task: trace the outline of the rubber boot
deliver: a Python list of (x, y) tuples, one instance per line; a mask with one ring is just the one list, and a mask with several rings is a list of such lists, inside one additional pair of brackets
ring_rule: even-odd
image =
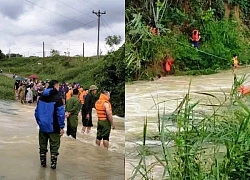
[(40, 154), (40, 159), (41, 165), (42, 167), (46, 167), (46, 154)]
[(51, 167), (52, 169), (56, 169), (57, 161), (57, 156), (55, 155), (51, 155)]

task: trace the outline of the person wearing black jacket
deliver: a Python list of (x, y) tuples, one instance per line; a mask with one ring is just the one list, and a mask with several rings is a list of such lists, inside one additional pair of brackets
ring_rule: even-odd
[(93, 85), (91, 85), (89, 89), (89, 91), (87, 95), (85, 96), (84, 101), (84, 105), (82, 107), (82, 122), (83, 124), (82, 133), (85, 133), (87, 127), (87, 134), (91, 131), (91, 127), (93, 127), (92, 118), (92, 109), (93, 109), (95, 104), (95, 100), (94, 96), (97, 92), (97, 86)]

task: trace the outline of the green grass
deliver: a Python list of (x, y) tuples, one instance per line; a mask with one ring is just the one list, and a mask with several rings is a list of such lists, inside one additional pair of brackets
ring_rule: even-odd
[[(158, 138), (162, 144), (160, 149), (156, 151), (151, 149), (145, 144), (148, 138), (147, 121), (147, 116), (145, 119), (143, 135), (143, 146), (138, 149), (139, 151), (140, 162), (135, 168), (134, 172), (131, 179), (140, 178), (149, 180), (154, 179), (152, 170), (157, 165), (162, 167), (162, 179), (184, 180), (198, 180), (202, 179), (209, 180), (218, 180), (237, 179), (241, 180), (250, 179), (250, 142), (249, 138), (250, 134), (250, 119), (249, 98), (240, 98), (235, 90), (245, 80), (246, 75), (239, 79), (235, 78), (230, 97), (219, 98), (211, 94), (203, 93), (204, 97), (208, 98), (211, 103), (206, 105), (202, 114), (197, 112), (197, 108), (201, 105), (200, 100), (194, 102), (188, 90), (186, 95), (173, 113), (169, 115), (164, 110), (163, 114), (158, 113), (158, 118), (156, 122), (159, 128), (158, 133)], [(169, 124), (178, 128), (175, 132), (169, 130)], [(212, 99), (214, 99), (220, 104), (215, 107)], [(172, 147), (168, 145), (171, 141)], [(161, 102), (155, 105), (156, 108)], [(149, 163), (153, 161), (155, 163)]]
[(37, 74), (42, 81), (48, 79), (50, 80), (55, 79), (61, 82), (65, 82), (69, 83), (78, 82), (85, 88), (89, 88), (90, 85), (95, 84), (99, 88), (99, 92), (96, 96), (97, 99), (101, 90), (108, 90), (112, 92), (112, 95), (110, 100), (113, 107), (113, 114), (124, 117), (125, 113), (125, 87), (124, 83), (125, 77), (124, 66), (124, 54), (125, 50), (123, 45), (119, 50), (110, 53), (104, 56), (101, 56), (99, 60), (94, 57), (85, 58), (79, 57), (72, 57), (70, 58), (62, 56), (47, 57), (45, 59), (37, 57), (23, 58), (18, 58), (4, 59), (0, 61), (0, 67), (4, 73), (15, 73), (20, 76), (27, 77), (33, 74)]
[(0, 99), (7, 100), (14, 100), (14, 81), (10, 78), (6, 77), (2, 75), (0, 75)]
[[(15, 73), (22, 76), (27, 77), (32, 74), (37, 74), (42, 80), (51, 79), (56, 79), (60, 81), (64, 81), (72, 83), (74, 82), (78, 82), (87, 88), (91, 85), (95, 83), (94, 77), (94, 73), (99, 66), (102, 58), (98, 61), (94, 58), (86, 58), (82, 59), (82, 57), (75, 57), (70, 59), (65, 57), (49, 57), (44, 59), (37, 57), (33, 57), (29, 58), (17, 58), (5, 59), (0, 61), (0, 66), (4, 72), (9, 73)], [(38, 63), (43, 63), (39, 66)]]

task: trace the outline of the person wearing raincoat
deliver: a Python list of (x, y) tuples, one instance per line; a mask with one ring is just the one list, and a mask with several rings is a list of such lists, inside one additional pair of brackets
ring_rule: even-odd
[(25, 86), (24, 88), (25, 85), (21, 83), (18, 89), (18, 93), (17, 91), (18, 95), (18, 96), (20, 100), (21, 104), (25, 103)]
[(67, 125), (67, 135), (70, 136), (70, 135), (74, 138), (76, 139), (76, 135), (78, 123), (78, 115), (80, 111), (81, 107), (81, 104), (79, 99), (78, 98), (78, 89), (73, 89), (73, 96), (67, 101), (65, 109), (66, 109)]

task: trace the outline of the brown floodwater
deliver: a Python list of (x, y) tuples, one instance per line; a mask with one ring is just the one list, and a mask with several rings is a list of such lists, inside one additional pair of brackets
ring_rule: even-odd
[[(59, 152), (57, 170), (52, 170), (49, 166), (46, 168), (41, 168), (39, 160), (38, 131), (38, 127), (34, 118), (34, 106), (22, 105), (18, 102), (0, 101), (0, 173), (0, 180), (81, 180), (123, 180), (125, 175), (124, 164), (124, 145), (125, 141), (124, 130), (124, 119), (115, 117), (116, 129), (111, 132), (110, 143), (110, 150), (95, 146), (96, 129), (95, 125), (90, 135), (85, 135), (81, 134), (81, 120), (79, 120), (79, 126), (76, 140), (65, 135), (61, 139), (61, 146)], [(50, 157), (47, 157), (47, 166), (50, 162)], [(96, 124), (96, 117), (94, 117), (94, 124)]]
[[(185, 95), (188, 90), (191, 77), (189, 76), (167, 76), (154, 81), (140, 81), (130, 84), (126, 84), (125, 88), (126, 92), (126, 134), (125, 132), (126, 140), (126, 150), (125, 154), (126, 158), (125, 163), (126, 170), (125, 175), (125, 179), (127, 179), (131, 176), (135, 166), (138, 165), (139, 159), (137, 149), (142, 142), (142, 135), (144, 119), (146, 115), (149, 121), (148, 128), (149, 133), (153, 134), (158, 132), (157, 119), (157, 115), (158, 111), (157, 108), (152, 108), (156, 102), (168, 101), (159, 105), (160, 113), (163, 113), (164, 109), (168, 113), (172, 113)], [(233, 83), (233, 76), (232, 71), (227, 71), (216, 74), (192, 77), (190, 92), (192, 100), (196, 100), (201, 99), (204, 104), (211, 102), (206, 96), (199, 95), (195, 92), (206, 92), (217, 96), (221, 101), (225, 98), (223, 91), (227, 94), (229, 93)], [(161, 179), (160, 175), (163, 170), (160, 165), (153, 168), (153, 175), (154, 179)], [(250, 67), (238, 69), (236, 72), (239, 77), (245, 73), (249, 75)], [(161, 143), (155, 140), (149, 140), (145, 143), (152, 147), (159, 147)], [(149, 157), (147, 163), (154, 163), (154, 158)], [(250, 85), (250, 81), (249, 77), (245, 85)], [(170, 129), (174, 131), (176, 127), (170, 127)], [(218, 101), (212, 100), (213, 102), (218, 104)], [(139, 176), (134, 179), (141, 179)], [(204, 109), (204, 107), (200, 107), (200, 109)]]

